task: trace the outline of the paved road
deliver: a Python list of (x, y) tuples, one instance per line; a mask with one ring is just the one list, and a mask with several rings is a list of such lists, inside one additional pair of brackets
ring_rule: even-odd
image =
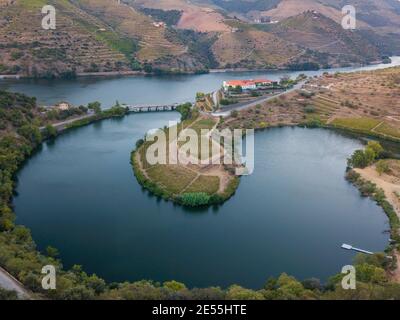
[[(51, 125), (58, 130), (60, 130), (64, 129), (65, 126), (74, 122), (80, 120), (92, 117), (95, 114), (93, 113), (89, 113), (82, 116), (75, 118), (64, 121), (57, 123)], [(45, 129), (45, 127), (40, 127), (40, 129), (41, 131)]]
[(242, 110), (248, 108), (253, 107), (259, 104), (261, 104), (276, 98), (280, 96), (291, 92), (297, 90), (301, 88), (305, 82), (304, 81), (295, 85), (293, 88), (272, 96), (258, 98), (249, 102), (245, 102), (228, 106), (224, 106), (219, 112), (212, 113), (213, 116), (222, 116), (224, 117), (229, 116), (231, 111), (236, 110)]
[(10, 291), (15, 291), (20, 299), (30, 299), (31, 296), (29, 292), (24, 288), (20, 282), (19, 282), (7, 272), (3, 269), (0, 266), (0, 287)]

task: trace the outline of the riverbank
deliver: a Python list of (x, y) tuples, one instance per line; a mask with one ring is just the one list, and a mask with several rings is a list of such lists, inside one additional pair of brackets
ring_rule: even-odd
[[(80, 78), (90, 78), (125, 77), (145, 76), (184, 75), (210, 74), (237, 73), (262, 73), (266, 72), (270, 73), (283, 72), (287, 73), (292, 72), (306, 72), (310, 71), (333, 72), (339, 69), (366, 68), (382, 65), (382, 67), (388, 67), (391, 65), (377, 62), (376, 63), (365, 65), (361, 65), (347, 66), (342, 68), (334, 66), (334, 67), (328, 69), (308, 70), (293, 70), (285, 68), (278, 68), (272, 69), (268, 68), (260, 69), (236, 68), (208, 69), (210, 70), (200, 70), (196, 72), (168, 72), (168, 71), (161, 73), (149, 72), (134, 70), (100, 72), (80, 72), (75, 74), (75, 77)], [(41, 78), (33, 78), (29, 76), (18, 74), (0, 74), (0, 80), (7, 80), (42, 79), (49, 79), (45, 77)], [(392, 63), (398, 63), (397, 58), (399, 57), (391, 57)]]
[(392, 185), (378, 176), (374, 166), (362, 169), (358, 168), (350, 169), (346, 175), (346, 179), (358, 188), (362, 196), (372, 198), (383, 210), (389, 219), (390, 233), (391, 236), (390, 243), (384, 252), (391, 254), (392, 259), (387, 261), (385, 270), (387, 271), (389, 278), (396, 282), (400, 282), (400, 262), (399, 258), (400, 234), (400, 214), (398, 208), (398, 201), (393, 199), (393, 192), (397, 192), (399, 185)]
[[(397, 215), (397, 219), (400, 219), (400, 160), (391, 160), (388, 159), (380, 161), (382, 162), (362, 169), (358, 168), (353, 169), (363, 179), (370, 182), (383, 191), (387, 200)], [(390, 274), (396, 282), (400, 282), (400, 258), (399, 245), (393, 252), (396, 257), (397, 265), (395, 269)], [(378, 172), (377, 166), (382, 166), (386, 172)], [(395, 224), (395, 228), (400, 226)], [(400, 229), (397, 229), (397, 233), (399, 233)]]

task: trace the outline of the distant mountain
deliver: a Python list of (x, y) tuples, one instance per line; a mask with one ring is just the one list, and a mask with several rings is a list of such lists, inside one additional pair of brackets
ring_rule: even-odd
[(331, 65), (336, 63), (343, 64), (354, 62), (366, 63), (379, 60), (380, 56), (379, 49), (368, 40), (358, 31), (345, 30), (338, 23), (322, 14), (315, 11), (307, 11), (297, 15), (283, 20), (271, 26), (270, 31), (278, 37), (292, 43), (305, 48), (328, 54), (326, 64)]
[[(0, 0), (0, 74), (20, 74), (32, 76), (49, 77), (57, 76), (70, 77), (77, 73), (137, 70), (149, 72), (199, 72), (212, 68), (238, 67), (253, 68), (312, 68), (363, 63), (379, 60), (382, 55), (400, 54), (400, 3), (395, 0), (184, 0)], [(353, 2), (357, 8), (359, 22), (357, 31), (347, 31), (341, 28), (341, 5)], [(57, 11), (57, 30), (43, 30), (41, 26), (41, 7), (47, 4), (54, 5)]]

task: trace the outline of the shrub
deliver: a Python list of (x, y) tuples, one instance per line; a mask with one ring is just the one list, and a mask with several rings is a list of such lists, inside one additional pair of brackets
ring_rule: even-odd
[(314, 113), (315, 111), (315, 107), (311, 105), (309, 105), (305, 107), (304, 110), (306, 113)]
[(53, 126), (51, 125), (47, 125), (45, 129), (45, 136), (51, 138), (53, 138), (57, 136), (57, 129)]
[(322, 126), (322, 124), (321, 120), (317, 117), (313, 117), (312, 119), (308, 120), (308, 122), (306, 124), (307, 127), (312, 128), (318, 128)]
[(230, 113), (231, 117), (237, 118), (239, 114), (240, 113), (236, 110), (234, 110)]
[(376, 169), (380, 176), (381, 175), (384, 173), (388, 173), (390, 170), (389, 166), (387, 162), (383, 160), (379, 160), (381, 161), (378, 161), (376, 165)]
[(220, 102), (221, 105), (228, 105), (235, 104), (239, 101), (232, 99), (221, 99)]
[(188, 103), (186, 103), (179, 105), (176, 109), (181, 115), (181, 121), (183, 121), (191, 118), (192, 114), (192, 105), (189, 101)]
[(207, 193), (201, 192), (199, 193), (186, 193), (180, 196), (180, 200), (182, 204), (182, 205), (187, 206), (193, 207), (202, 206), (209, 204), (210, 198), (210, 197)]

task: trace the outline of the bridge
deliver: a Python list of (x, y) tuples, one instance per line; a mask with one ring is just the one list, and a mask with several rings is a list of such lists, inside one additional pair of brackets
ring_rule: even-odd
[(128, 107), (130, 113), (131, 112), (148, 112), (167, 111), (171, 111), (176, 110), (176, 108), (181, 104), (175, 103), (177, 104), (161, 105), (123, 105), (124, 107)]

